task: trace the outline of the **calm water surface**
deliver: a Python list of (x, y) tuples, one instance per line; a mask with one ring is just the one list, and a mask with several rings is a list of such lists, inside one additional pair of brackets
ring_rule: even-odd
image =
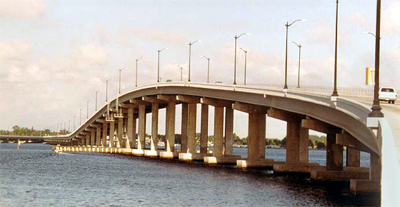
[[(307, 176), (281, 175), (273, 175), (271, 171), (266, 170), (262, 171), (256, 170), (243, 171), (230, 166), (207, 166), (200, 163), (185, 163), (140, 157), (106, 154), (65, 153), (57, 154), (51, 151), (51, 146), (39, 144), (22, 144), (19, 153), (16, 153), (16, 144), (0, 144), (0, 206), (287, 206), (300, 205), (304, 206), (351, 205), (370, 205), (379, 204), (378, 194), (369, 194), (357, 195), (350, 193), (348, 184), (344, 183), (331, 184), (320, 182), (312, 182)], [(278, 149), (271, 150), (267, 149), (267, 156), (279, 160), (284, 160), (284, 150)], [(310, 151), (310, 160), (316, 161), (324, 159), (325, 151)], [(246, 154), (246, 149), (235, 149), (235, 154)]]

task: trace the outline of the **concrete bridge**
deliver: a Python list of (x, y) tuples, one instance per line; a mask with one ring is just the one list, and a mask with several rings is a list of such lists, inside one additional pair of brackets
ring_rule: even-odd
[[(396, 155), (396, 149), (389, 144), (394, 141), (390, 125), (385, 118), (373, 119), (367, 118), (370, 111), (369, 106), (341, 97), (333, 98), (329, 96), (297, 90), (285, 92), (278, 88), (258, 86), (237, 86), (218, 84), (192, 83), (171, 83), (155, 84), (137, 88), (120, 96), (106, 104), (69, 136), (72, 141), (72, 146), (55, 146), (54, 151), (120, 153), (138, 156), (158, 157), (162, 159), (178, 159), (184, 161), (200, 160), (208, 164), (236, 164), (238, 168), (269, 167), (276, 173), (298, 172), (311, 174), (311, 178), (316, 180), (349, 181), (351, 190), (358, 192), (381, 191), (382, 173), (392, 173), (385, 170), (386, 164), (398, 167), (398, 159), (383, 159), (389, 153), (387, 157)], [(265, 157), (266, 116), (285, 121), (287, 125), (287, 135), (286, 162), (277, 162)], [(233, 137), (234, 109), (248, 113), (248, 159), (233, 155)], [(308, 161), (308, 135), (310, 129), (327, 134), (327, 148), (326, 167)], [(161, 108), (166, 108), (166, 141), (165, 150), (157, 151), (159, 112)], [(175, 149), (175, 109), (177, 104), (182, 104), (181, 125), (181, 149)], [(214, 138), (212, 153), (208, 149), (208, 111), (210, 106), (214, 107)], [(146, 113), (152, 113), (151, 137), (148, 143), (150, 147), (146, 149)], [(370, 153), (370, 168), (360, 168), (360, 151)], [(196, 151), (196, 127), (198, 123), (201, 127), (200, 150)], [(196, 122), (197, 107), (201, 105), (201, 124)], [(345, 166), (343, 162), (344, 146), (347, 152)], [(384, 192), (390, 195), (382, 186), (382, 196)], [(138, 132), (136, 125), (138, 121)]]
[(13, 142), (17, 142), (21, 141), (39, 143), (58, 144), (69, 145), (67, 144), (72, 144), (72, 140), (69, 135), (59, 136), (33, 136), (13, 135), (0, 135), (0, 141), (4, 143)]

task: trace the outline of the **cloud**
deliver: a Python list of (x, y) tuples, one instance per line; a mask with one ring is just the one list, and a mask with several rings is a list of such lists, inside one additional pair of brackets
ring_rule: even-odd
[(108, 63), (109, 63), (110, 59), (111, 59), (110, 52), (102, 46), (91, 44), (86, 44), (88, 45), (79, 46), (74, 49), (73, 54), (73, 58), (78, 61), (82, 62), (83, 64), (90, 65), (104, 65)]
[[(319, 22), (315, 27), (307, 32), (307, 41), (308, 43), (312, 43), (325, 44), (331, 46), (334, 44), (335, 32), (335, 23), (328, 19), (324, 19)], [(349, 45), (350, 41), (350, 34), (347, 30), (342, 27), (341, 29), (340, 25), (338, 31), (338, 35), (339, 41), (341, 45)]]
[(0, 18), (18, 18), (22, 19), (37, 18), (42, 16), (46, 13), (47, 9), (47, 6), (43, 0), (0, 0)]
[(186, 37), (184, 35), (177, 33), (173, 33), (166, 31), (158, 30), (154, 29), (150, 29), (144, 30), (146, 29), (133, 28), (135, 29), (132, 29), (133, 34), (142, 39), (161, 42), (177, 44), (183, 44), (188, 42)]
[(0, 60), (20, 60), (25, 59), (29, 56), (30, 56), (32, 52), (31, 47), (28, 43), (23, 42), (14, 40), (10, 41), (4, 42), (0, 42)]
[(388, 8), (383, 11), (382, 12), (381, 25), (382, 23), (382, 31), (383, 35), (381, 36), (385, 36), (398, 37), (400, 34), (400, 2), (398, 1), (391, 1), (393, 2), (389, 2)]
[(356, 12), (352, 14), (350, 18), (350, 21), (357, 24), (358, 25), (363, 26), (361, 27), (366, 27), (370, 25), (372, 23), (370, 22), (359, 12)]

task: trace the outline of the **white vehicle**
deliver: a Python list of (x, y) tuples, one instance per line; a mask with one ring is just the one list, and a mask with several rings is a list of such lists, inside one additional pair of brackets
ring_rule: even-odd
[(382, 101), (388, 101), (389, 105), (390, 103), (394, 104), (396, 100), (398, 95), (397, 96), (396, 90), (392, 87), (381, 87), (379, 91), (379, 100)]

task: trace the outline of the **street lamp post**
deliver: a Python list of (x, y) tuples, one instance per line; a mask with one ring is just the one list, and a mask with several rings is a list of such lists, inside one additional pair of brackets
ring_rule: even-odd
[(80, 124), (81, 126), (82, 114), (82, 109), (80, 109)]
[(384, 117), (384, 115), (381, 111), (382, 107), (381, 109), (379, 98), (379, 89), (380, 81), (379, 83), (380, 69), (380, 34), (381, 14), (381, 0), (377, 0), (377, 15), (376, 20), (375, 51), (375, 77), (374, 94), (374, 98), (372, 108), (371, 107), (372, 112), (370, 112), (368, 116), (371, 117)]
[(183, 67), (182, 67), (178, 65), (178, 66), (180, 69), (180, 80), (182, 83), (183, 79)]
[(246, 85), (247, 75), (247, 53), (248, 51), (242, 48), (240, 48), (245, 54), (245, 62), (244, 77), (244, 85)]
[(135, 87), (137, 87), (138, 73), (138, 61), (145, 58), (141, 57), (137, 59), (136, 60), (136, 73), (135, 71), (136, 75), (135, 82)]
[(164, 48), (159, 50), (158, 51), (158, 64), (157, 79), (157, 83), (161, 82), (160, 81), (159, 72), (160, 74), (160, 52), (164, 50), (167, 50), (169, 48)]
[(193, 42), (190, 42), (189, 45), (189, 58), (188, 73), (188, 82), (192, 81), (190, 80), (191, 68), (191, 49), (192, 45), (196, 43), (197, 42), (201, 42), (201, 40), (197, 40)]
[(210, 65), (210, 58), (209, 58), (205, 56), (201, 56), (204, 57), (206, 60), (207, 58), (208, 63), (207, 76), (207, 83), (209, 83), (209, 79)]
[(234, 80), (233, 84), (236, 85), (236, 64), (237, 48), (237, 39), (244, 35), (250, 35), (250, 33), (244, 33), (240, 34), (239, 36), (237, 35), (235, 35), (234, 40), (235, 38), (235, 42), (234, 57)]
[(115, 116), (115, 117), (120, 118), (124, 117), (123, 116), (122, 113), (122, 109), (120, 112), (119, 109), (119, 98), (121, 91), (121, 74), (122, 70), (124, 70), (124, 68), (122, 69), (119, 69), (119, 77), (118, 90), (118, 94), (116, 100), (116, 112), (117, 112)]
[(88, 116), (89, 104), (90, 100), (88, 100), (87, 103), (87, 118), (88, 120)]
[(97, 99), (98, 91), (96, 91), (95, 104), (95, 111), (97, 111)]
[(332, 95), (333, 96), (339, 96), (338, 92), (337, 91), (337, 47), (338, 29), (338, 8), (339, 0), (336, 0), (336, 18), (335, 35), (335, 51), (334, 74), (334, 89)]
[(290, 42), (294, 43), (297, 47), (298, 45), (299, 51), (299, 56), (298, 71), (298, 81), (297, 88), (300, 88), (300, 74), (301, 58), (301, 49), (302, 45), (297, 43), (293, 41)]
[(288, 89), (287, 82), (287, 59), (288, 43), (288, 30), (290, 26), (299, 21), (308, 21), (305, 19), (298, 19), (289, 24), (289, 22), (288, 22), (285, 24), (286, 28), (286, 40), (285, 44), (286, 42), (285, 58), (285, 81), (284, 90), (286, 91)]
[(75, 130), (76, 129), (75, 120), (76, 115), (74, 115), (73, 124), (73, 130)]

